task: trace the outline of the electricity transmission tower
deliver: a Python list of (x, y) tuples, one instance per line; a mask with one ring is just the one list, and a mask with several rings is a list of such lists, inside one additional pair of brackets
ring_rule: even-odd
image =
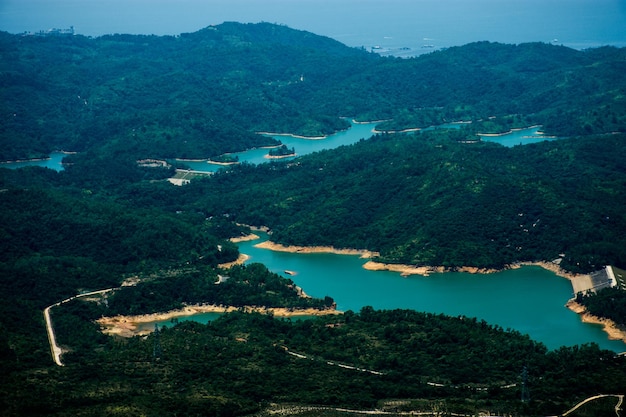
[(525, 365), (522, 371), (522, 381), (521, 400), (523, 403), (527, 402), (530, 400), (530, 396), (528, 386), (528, 373), (527, 368)]
[(160, 333), (158, 327), (159, 326), (155, 323), (154, 339), (153, 354), (153, 358), (156, 362), (157, 361), (161, 358), (162, 352), (160, 341)]

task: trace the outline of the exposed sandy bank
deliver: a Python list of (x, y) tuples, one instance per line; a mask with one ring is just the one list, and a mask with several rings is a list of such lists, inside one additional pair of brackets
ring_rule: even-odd
[(283, 136), (301, 139), (312, 140), (320, 140), (325, 139), (328, 137), (326, 136), (306, 136), (287, 133), (264, 132), (263, 132), (256, 132), (257, 134), (269, 136)]
[(589, 275), (571, 273), (563, 269), (558, 265), (554, 263), (545, 261), (543, 262), (519, 262), (514, 264), (508, 265), (501, 269), (466, 266), (452, 268), (448, 268), (441, 266), (420, 266), (401, 264), (390, 264), (370, 261), (363, 265), (366, 270), (379, 271), (387, 271), (398, 272), (404, 275), (428, 275), (432, 273), (459, 272), (464, 272), (474, 274), (485, 274), (494, 273), (509, 269), (516, 269), (525, 266), (539, 266), (571, 281), (582, 279), (589, 279)]
[(229, 306), (205, 305), (191, 305), (178, 310), (174, 310), (163, 313), (158, 313), (134, 316), (124, 316), (102, 317), (96, 321), (102, 328), (103, 333), (110, 335), (115, 335), (123, 337), (131, 337), (151, 333), (151, 330), (138, 330), (139, 324), (170, 320), (174, 318), (194, 315), (204, 313), (223, 313), (241, 310), (248, 312), (257, 312), (265, 314), (272, 314), (277, 317), (312, 316), (333, 315), (342, 314), (342, 312), (332, 309), (319, 309), (309, 308), (305, 309), (279, 308), (271, 308), (251, 306), (240, 308)]
[(563, 277), (571, 281), (576, 279), (583, 278), (589, 278), (589, 275), (585, 274), (578, 274), (567, 271), (562, 268), (557, 264), (552, 262), (544, 261), (535, 261), (533, 262), (519, 262), (510, 266), (510, 269), (514, 269), (518, 268), (522, 266), (538, 266), (542, 268), (550, 271), (554, 273), (558, 276)]
[(392, 129), (387, 130), (383, 130), (373, 129), (372, 132), (376, 134), (390, 134), (405, 133), (421, 131), (423, 129), (419, 128), (405, 128), (407, 129), (395, 130), (390, 130)]
[(373, 271), (384, 271), (399, 272), (402, 276), (419, 275), (428, 276), (433, 273), (458, 272), (465, 272), (475, 274), (482, 274), (498, 272), (498, 270), (465, 266), (451, 269), (441, 266), (419, 266), (399, 264), (389, 264), (371, 261), (366, 262), (362, 268)]
[(231, 262), (220, 264), (217, 266), (224, 269), (232, 268), (231, 267), (235, 265), (240, 265), (244, 263), (250, 258), (249, 255), (244, 254), (240, 254), (237, 260)]
[(229, 166), (236, 165), (240, 163), (239, 161), (226, 162), (222, 162), (210, 160), (207, 160), (208, 165), (209, 164), (223, 166)]
[(245, 241), (256, 240), (260, 238), (258, 235), (254, 234), (249, 234), (245, 236), (243, 236), (230, 238), (229, 240), (234, 243), (244, 242)]
[(534, 125), (529, 127), (521, 128), (514, 128), (509, 130), (509, 131), (498, 133), (477, 133), (478, 136), (491, 137), (499, 137), (503, 136), (519, 131), (536, 128), (540, 127), (540, 125)]
[(298, 155), (295, 153), (290, 153), (292, 154), (282, 155), (264, 155), (264, 158), (267, 159), (279, 159), (295, 157)]
[(354, 124), (367, 124), (380, 123), (390, 121), (393, 119), (385, 119), (375, 120), (363, 121), (359, 121), (355, 119), (351, 119)]
[(626, 330), (618, 325), (612, 320), (595, 316), (589, 313), (584, 306), (571, 299), (566, 305), (572, 311), (580, 315), (581, 319), (584, 323), (600, 324), (610, 340), (620, 340), (626, 344)]
[[(620, 340), (626, 343), (626, 329), (619, 326), (610, 319), (606, 319), (591, 315), (584, 307), (573, 300), (571, 300), (565, 305), (571, 310), (580, 315), (581, 319), (584, 323), (601, 324), (604, 330), (607, 334), (610, 340)], [(572, 285), (574, 295), (581, 289), (589, 288), (591, 279), (589, 275), (585, 274), (577, 274), (566, 271), (556, 264), (551, 262), (544, 261), (542, 262), (522, 262), (510, 265), (503, 269), (515, 269), (525, 266), (539, 266), (569, 280)], [(387, 264), (371, 261), (363, 265), (366, 270), (379, 271), (386, 271), (399, 272), (402, 276), (417, 275), (427, 276), (433, 273), (451, 272), (452, 270), (443, 267), (429, 266), (419, 266), (396, 264)], [(459, 272), (477, 273), (481, 274), (498, 272), (501, 270), (491, 269), (483, 269), (475, 267), (460, 267), (453, 270)]]
[(286, 246), (269, 241), (266, 241), (255, 245), (255, 247), (277, 251), (295, 253), (329, 253), (347, 255), (358, 255), (364, 258), (369, 258), (380, 255), (378, 253), (366, 250), (350, 249), (338, 249), (331, 246)]

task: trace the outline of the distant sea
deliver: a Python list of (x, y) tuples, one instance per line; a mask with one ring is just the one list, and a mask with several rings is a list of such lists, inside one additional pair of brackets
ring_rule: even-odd
[(116, 33), (170, 35), (191, 32), (226, 21), (275, 23), (333, 38), (349, 46), (362, 47), (379, 53), (400, 56), (412, 56), (440, 49), (483, 40), (513, 44), (536, 41), (560, 44), (577, 49), (591, 48), (605, 45), (626, 46), (626, 1), (622, 0), (0, 0), (0, 30), (12, 33), (36, 32), (53, 28), (68, 28), (72, 25), (78, 35), (95, 36)]

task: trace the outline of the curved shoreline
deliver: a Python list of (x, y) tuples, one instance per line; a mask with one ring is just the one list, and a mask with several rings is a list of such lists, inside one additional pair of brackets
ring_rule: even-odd
[[(15, 160), (4, 160), (0, 161), (0, 164), (11, 164), (18, 163), (35, 162), (48, 161), (52, 159), (51, 155), (46, 157), (34, 158), (21, 159)], [(48, 154), (50, 155), (54, 153), (60, 153), (66, 155), (71, 155), (79, 153), (74, 151), (55, 150), (57, 151), (52, 151)]]
[(295, 153), (291, 153), (293, 154), (281, 155), (268, 155), (270, 154), (264, 155), (265, 160), (266, 159), (278, 159), (295, 157), (298, 155)]
[(236, 243), (242, 242), (245, 241), (256, 240), (260, 238), (258, 235), (252, 233), (244, 236), (234, 237), (229, 239), (231, 242)]
[[(590, 280), (589, 274), (577, 274), (566, 271), (558, 265), (554, 263), (545, 261), (525, 262), (520, 262), (512, 264), (502, 269), (491, 269), (472, 267), (446, 268), (442, 266), (417, 266), (397, 264), (386, 264), (372, 261), (368, 261), (363, 266), (364, 269), (375, 271), (384, 271), (399, 272), (402, 276), (417, 275), (428, 276), (432, 273), (459, 272), (464, 272), (474, 274), (480, 274), (495, 273), (509, 269), (517, 269), (523, 266), (537, 266), (547, 270), (558, 276), (568, 279), (572, 283), (573, 292), (576, 293), (576, 280)], [(579, 315), (583, 323), (596, 324), (602, 325), (603, 329), (609, 340), (618, 340), (626, 343), (626, 329), (619, 326), (612, 320), (595, 316), (589, 313), (585, 307), (579, 304), (572, 298), (564, 306)]]
[(535, 125), (531, 126), (522, 128), (513, 128), (506, 132), (496, 133), (477, 133), (475, 134), (479, 136), (490, 137), (499, 137), (508, 135), (512, 133), (524, 130), (532, 129), (541, 127), (541, 125)]
[(265, 132), (254, 132), (261, 135), (272, 136), (281, 136), (310, 140), (320, 140), (325, 139), (329, 136), (306, 136), (287, 133)]
[(394, 119), (383, 119), (379, 120), (363, 121), (359, 121), (355, 119), (351, 119), (354, 124), (368, 124), (381, 123), (393, 120)]
[(460, 272), (464, 272), (474, 274), (486, 274), (499, 272), (502, 270), (494, 269), (473, 267), (467, 266), (452, 268), (441, 266), (419, 266), (403, 264), (391, 264), (372, 261), (368, 261), (363, 266), (364, 269), (372, 271), (384, 271), (397, 272), (404, 276), (417, 275), (428, 276), (433, 273)]
[(610, 319), (603, 318), (590, 314), (585, 306), (578, 303), (572, 299), (566, 305), (570, 310), (578, 314), (584, 323), (597, 324), (602, 326), (604, 331), (608, 336), (609, 340), (619, 340), (626, 343), (626, 329), (620, 328), (620, 326)]
[[(390, 264), (368, 260), (362, 267), (367, 270), (376, 271), (387, 271), (399, 273), (403, 276), (417, 275), (428, 276), (433, 273), (462, 272), (473, 274), (486, 274), (495, 273), (510, 269), (517, 269), (523, 266), (538, 266), (570, 281), (572, 285), (573, 292), (576, 293), (576, 280), (589, 279), (589, 274), (576, 274), (565, 270), (556, 263), (547, 261), (532, 261), (517, 262), (500, 269), (471, 267), (467, 266), (452, 268), (448, 268), (441, 266), (419, 266), (403, 264)], [(275, 243), (268, 240), (255, 245), (255, 247), (278, 251), (294, 253), (328, 253), (354, 255), (359, 255), (363, 258), (371, 258), (380, 255), (373, 251), (350, 249), (337, 249), (331, 246), (315, 246), (311, 247), (299, 246), (287, 246)], [(626, 329), (622, 330), (613, 321), (594, 316), (588, 313), (585, 308), (571, 299), (565, 306), (581, 316), (581, 322), (602, 325), (610, 340), (620, 340), (626, 343)], [(259, 237), (255, 235), (250, 240)]]
[(280, 307), (270, 307), (248, 306), (239, 307), (229, 306), (207, 305), (190, 305), (179, 309), (161, 313), (157, 313), (132, 316), (127, 316), (121, 315), (109, 317), (102, 317), (96, 321), (101, 327), (102, 332), (108, 335), (114, 335), (124, 337), (128, 337), (139, 336), (151, 333), (153, 330), (142, 330), (138, 329), (139, 325), (153, 322), (170, 320), (174, 318), (183, 317), (205, 313), (225, 313), (237, 311), (242, 311), (248, 313), (252, 313), (271, 314), (276, 317), (314, 316), (333, 315), (343, 314), (342, 312), (334, 309), (321, 309), (309, 308), (303, 309)]
[(209, 159), (209, 160), (205, 161), (209, 164), (223, 166), (229, 166), (236, 165), (240, 163), (239, 161), (225, 162), (214, 161)]
[(268, 240), (255, 245), (255, 247), (265, 249), (282, 252), (297, 253), (326, 253), (346, 255), (358, 255), (362, 258), (369, 258), (380, 255), (376, 252), (367, 250), (351, 249), (338, 249), (331, 246), (294, 246), (296, 245), (287, 246), (269, 241)]
[(395, 130), (383, 130), (373, 129), (372, 132), (376, 134), (392, 134), (405, 133), (421, 131), (423, 129), (421, 128), (405, 128), (407, 129)]
[(218, 264), (218, 267), (224, 269), (228, 269), (235, 265), (239, 265), (244, 264), (249, 258), (250, 260), (250, 256), (245, 254), (239, 254), (238, 258), (234, 261), (229, 262), (220, 264)]

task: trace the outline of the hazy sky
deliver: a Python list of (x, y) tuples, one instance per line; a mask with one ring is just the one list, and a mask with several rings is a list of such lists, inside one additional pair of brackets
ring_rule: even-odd
[(606, 44), (626, 46), (626, 0), (0, 0), (0, 30), (16, 33), (74, 26), (77, 33), (90, 36), (115, 33), (171, 35), (198, 30), (209, 25), (228, 21), (277, 23), (331, 37), (351, 46), (371, 45), (385, 43), (399, 45), (434, 41), (441, 46), (457, 45), (479, 40), (486, 40), (513, 43), (532, 41), (550, 41), (554, 39), (574, 47), (596, 46)]

